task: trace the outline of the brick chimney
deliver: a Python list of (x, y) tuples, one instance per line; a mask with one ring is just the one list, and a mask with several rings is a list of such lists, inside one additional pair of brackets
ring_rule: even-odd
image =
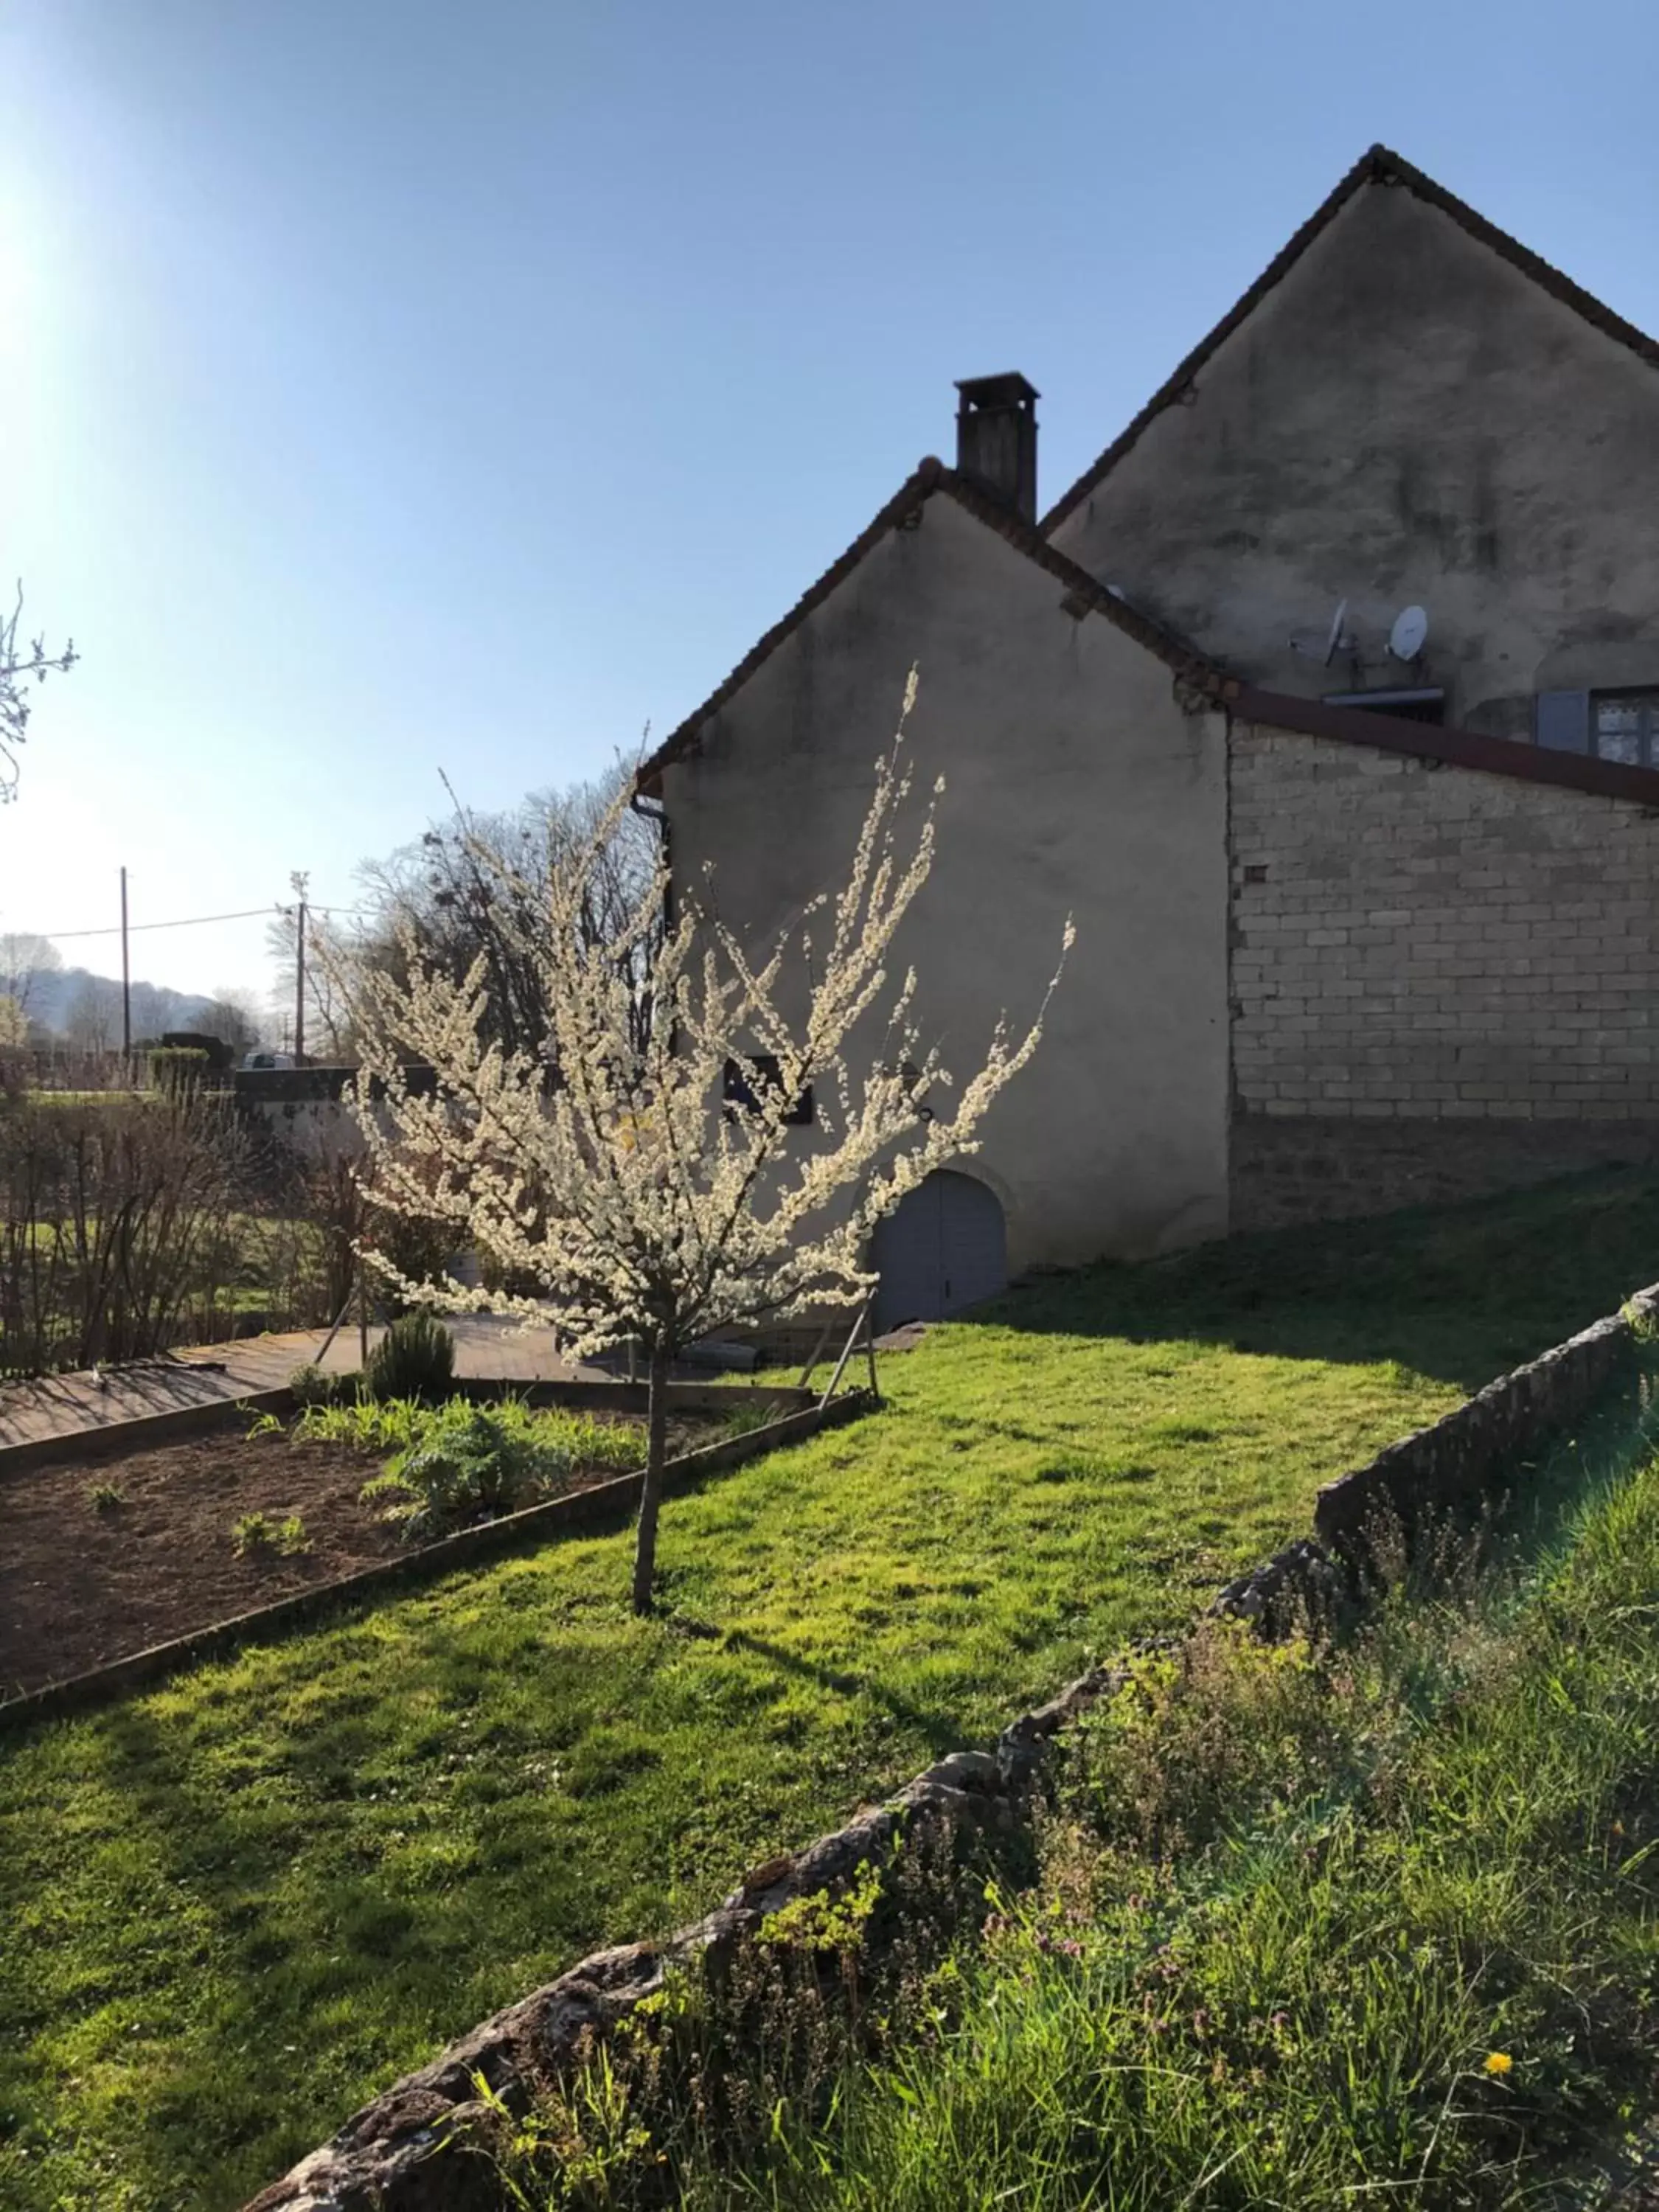
[(1034, 524), (1036, 518), (1036, 390), (1018, 373), (958, 381), (957, 471), (984, 493)]

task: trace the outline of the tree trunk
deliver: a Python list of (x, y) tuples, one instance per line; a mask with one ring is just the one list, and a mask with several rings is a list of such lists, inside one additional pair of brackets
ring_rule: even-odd
[(637, 1532), (632, 1597), (635, 1613), (643, 1615), (652, 1610), (662, 1472), (665, 1458), (668, 1369), (670, 1364), (668, 1347), (659, 1340), (652, 1344), (649, 1364), (647, 1462), (645, 1469)]

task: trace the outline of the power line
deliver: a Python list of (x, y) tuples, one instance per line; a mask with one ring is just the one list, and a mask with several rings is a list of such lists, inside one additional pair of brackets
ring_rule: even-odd
[[(183, 918), (170, 921), (131, 924), (131, 932), (170, 928), (240, 920), (258, 915), (269, 918), (278, 909), (263, 906), (259, 908), (206, 916)], [(52, 939), (82, 938), (121, 934), (120, 924), (114, 926), (62, 931), (52, 930), (23, 933)]]
[[(274, 903), (255, 909), (147, 923), (131, 924), (130, 934), (143, 930), (161, 930), (257, 918), (270, 920), (293, 915), (294, 907)], [(119, 936), (122, 933), (120, 924), (105, 927), (68, 930), (47, 930), (13, 933), (56, 940), (103, 936)], [(308, 904), (308, 913), (331, 915), (361, 915), (366, 909), (325, 907)]]

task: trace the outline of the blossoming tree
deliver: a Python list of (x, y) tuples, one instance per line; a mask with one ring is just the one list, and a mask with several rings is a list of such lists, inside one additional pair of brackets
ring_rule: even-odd
[[(695, 894), (669, 901), (668, 869), (659, 855), (602, 942), (585, 925), (592, 878), (623, 822), (629, 793), (620, 791), (590, 837), (510, 902), (521, 957), (538, 975), (545, 1030), (538, 1051), (492, 1042), (483, 959), (458, 981), (408, 943), (395, 972), (368, 965), (351, 980), (365, 1076), (385, 1097), (373, 1109), (362, 1079), (354, 1103), (369, 1152), (374, 1204), (450, 1224), (520, 1288), (509, 1293), (397, 1279), (406, 1297), (447, 1311), (487, 1309), (554, 1322), (578, 1357), (635, 1339), (649, 1360), (647, 1445), (632, 1587), (636, 1611), (652, 1605), (670, 1364), (684, 1346), (716, 1329), (862, 1303), (875, 1285), (866, 1256), (872, 1228), (933, 1170), (973, 1152), (987, 1109), (1035, 1051), (1058, 968), (1032, 1024), (1018, 1042), (999, 1015), (976, 1073), (956, 1084), (920, 1028), (916, 974), (892, 969), (895, 939), (933, 866), (939, 780), (908, 839), (907, 726), (917, 690), (914, 671), (843, 886), (811, 900), (798, 923), (757, 951)], [(403, 1072), (413, 1061), (435, 1069), (435, 1089), (417, 1091)], [(797, 1131), (795, 1109), (810, 1087), (816, 1103), (811, 1131)], [(511, 871), (506, 855), (489, 853), (489, 872)]]

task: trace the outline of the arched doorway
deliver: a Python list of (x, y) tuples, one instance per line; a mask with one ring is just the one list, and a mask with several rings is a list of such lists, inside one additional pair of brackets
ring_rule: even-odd
[(882, 1277), (875, 1304), (875, 1324), (879, 1332), (910, 1319), (940, 1319), (999, 1292), (1007, 1285), (1006, 1226), (1001, 1203), (987, 1186), (968, 1175), (939, 1170), (931, 1174), (876, 1226), (871, 1262)]

